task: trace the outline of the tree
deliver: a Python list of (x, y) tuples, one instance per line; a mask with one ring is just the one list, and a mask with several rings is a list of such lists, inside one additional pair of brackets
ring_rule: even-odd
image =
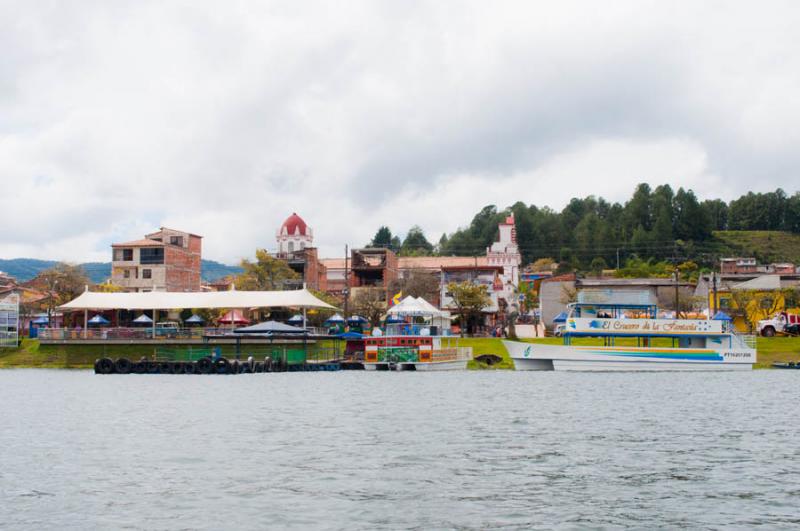
[(64, 263), (58, 263), (53, 267), (41, 272), (29, 282), (28, 286), (43, 292), (48, 296), (42, 300), (42, 309), (46, 309), (48, 316), (52, 314), (55, 308), (70, 301), (85, 291), (86, 287), (91, 283), (81, 266)]
[(240, 262), (243, 272), (235, 277), (234, 282), (236, 289), (252, 291), (262, 291), (285, 290), (291, 282), (300, 280), (300, 275), (291, 269), (285, 261), (274, 258), (265, 249), (256, 249), (256, 262), (244, 259)]
[(389, 289), (390, 294), (395, 294), (401, 291), (404, 296), (409, 295), (416, 297), (421, 297), (429, 301), (437, 299), (439, 294), (440, 284), (439, 274), (420, 268), (417, 268), (407, 271), (404, 277), (390, 282)]
[(379, 326), (382, 316), (386, 311), (386, 303), (384, 299), (384, 293), (382, 289), (372, 288), (359, 288), (353, 296), (351, 300), (351, 307), (353, 312), (364, 317), (369, 320), (372, 326)]
[(550, 258), (540, 258), (531, 264), (530, 270), (534, 272), (547, 272), (552, 271), (556, 267), (556, 263), (554, 259)]
[(447, 285), (447, 289), (451, 297), (457, 313), (460, 317), (461, 333), (463, 338), (465, 328), (470, 329), (474, 321), (479, 317), (482, 310), (491, 304), (491, 299), (489, 295), (487, 286), (481, 284), (477, 284), (467, 281), (458, 283), (452, 282)]
[(395, 239), (396, 237), (392, 235), (391, 230), (386, 226), (381, 226), (376, 233), (369, 244), (368, 247), (385, 248), (396, 250), (400, 247), (394, 247)]
[(600, 257), (595, 257), (592, 261), (590, 267), (592, 273), (599, 277), (602, 274), (604, 270), (608, 268), (608, 265), (604, 258)]
[(421, 227), (414, 225), (408, 232), (400, 250), (400, 254), (406, 256), (422, 256), (431, 254), (433, 250), (433, 245), (427, 240)]

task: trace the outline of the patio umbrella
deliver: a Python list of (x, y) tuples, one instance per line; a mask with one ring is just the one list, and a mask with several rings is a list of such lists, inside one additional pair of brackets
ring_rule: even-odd
[(218, 320), (219, 323), (226, 324), (248, 324), (251, 322), (246, 318), (245, 318), (241, 310), (230, 310)]
[(347, 320), (348, 323), (357, 323), (357, 324), (361, 323), (365, 323), (369, 322), (367, 319), (361, 316), (357, 315), (352, 315), (354, 316), (350, 316)]
[(287, 320), (287, 323), (298, 324), (302, 324), (303, 320), (303, 315), (301, 314), (296, 314), (291, 317), (291, 318)]
[(325, 322), (326, 323), (344, 323), (345, 321), (343, 317), (339, 314), (334, 314), (334, 315), (328, 318)]
[(135, 319), (134, 319), (133, 323), (138, 324), (152, 324), (152, 319), (146, 315), (144, 314), (143, 314)]
[(106, 325), (110, 323), (110, 322), (101, 315), (97, 314), (90, 319), (88, 320), (88, 324), (91, 325)]
[(193, 314), (192, 316), (185, 321), (185, 323), (190, 324), (201, 324), (205, 322), (203, 318), (196, 314)]
[(49, 319), (45, 316), (41, 316), (31, 321), (31, 323), (36, 325), (49, 324)]
[(718, 311), (713, 317), (712, 319), (715, 320), (732, 321), (732, 318), (726, 313), (722, 311)]

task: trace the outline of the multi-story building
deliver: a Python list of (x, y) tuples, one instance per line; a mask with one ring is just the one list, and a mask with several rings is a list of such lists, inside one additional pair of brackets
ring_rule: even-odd
[(112, 244), (112, 282), (128, 291), (134, 292), (163, 291), (184, 292), (201, 290), (201, 269), (202, 237), (194, 234), (162, 227), (159, 231), (147, 235), (141, 240)]

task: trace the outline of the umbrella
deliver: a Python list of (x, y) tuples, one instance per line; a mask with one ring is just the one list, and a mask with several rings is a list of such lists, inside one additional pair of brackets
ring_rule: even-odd
[(248, 324), (250, 321), (246, 318), (244, 316), (241, 310), (230, 310), (223, 316), (218, 320), (219, 323), (228, 324)]
[(101, 315), (97, 314), (90, 319), (88, 320), (88, 324), (93, 325), (105, 325), (111, 323)]
[(347, 320), (348, 323), (365, 323), (369, 322), (367, 319), (361, 316), (357, 315), (352, 315), (354, 316), (350, 316)]
[(565, 312), (560, 312), (553, 320), (554, 323), (561, 322), (566, 322), (567, 317), (567, 313)]
[(191, 324), (200, 324), (205, 322), (203, 318), (196, 314), (194, 314), (184, 322)]
[(153, 322), (151, 318), (144, 314), (142, 314), (142, 315), (136, 318), (133, 322), (133, 323), (140, 324), (152, 324), (152, 321)]
[(339, 314), (334, 314), (334, 315), (328, 318), (325, 322), (326, 323), (344, 323), (345, 321), (343, 317)]
[(713, 317), (712, 319), (715, 320), (732, 321), (732, 318), (726, 313), (722, 311), (718, 311)]
[(303, 315), (301, 314), (296, 314), (291, 317), (291, 318), (287, 320), (287, 323), (302, 323), (303, 321)]
[(308, 332), (305, 329), (292, 326), (272, 320), (246, 327), (234, 329), (234, 333), (245, 333), (268, 334), (303, 334)]
[(45, 316), (41, 316), (31, 321), (31, 323), (36, 325), (45, 324), (49, 324), (49, 319)]

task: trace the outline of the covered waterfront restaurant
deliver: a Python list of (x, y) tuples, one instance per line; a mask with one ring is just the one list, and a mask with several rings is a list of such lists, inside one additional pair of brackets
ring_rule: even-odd
[[(136, 311), (152, 311), (154, 316), (160, 310), (199, 309), (220, 309), (245, 311), (266, 308), (295, 308), (301, 310), (304, 322), (307, 309), (338, 309), (316, 297), (306, 289), (283, 291), (239, 291), (235, 290), (219, 292), (164, 292), (120, 293), (91, 292), (87, 289), (84, 293), (58, 308), (64, 312), (83, 312), (84, 327), (70, 336), (75, 339), (87, 339), (90, 312), (123, 310)], [(151, 324), (152, 330), (151, 338), (156, 338), (157, 320), (153, 319)]]

